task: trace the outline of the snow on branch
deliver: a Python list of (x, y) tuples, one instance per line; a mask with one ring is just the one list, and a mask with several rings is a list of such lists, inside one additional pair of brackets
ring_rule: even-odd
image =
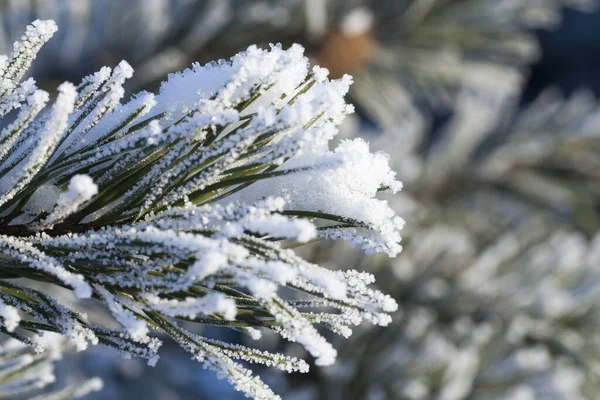
[[(337, 353), (322, 330), (348, 336), (363, 319), (385, 326), (398, 306), (390, 297), (367, 286), (374, 282), (372, 276), (355, 271), (335, 272), (309, 262), (284, 247), (327, 238), (342, 239), (363, 247), (368, 252), (384, 252), (394, 257), (401, 249), (399, 232), (404, 222), (376, 195), (381, 191), (398, 192), (401, 188), (384, 154), (371, 154), (365, 141), (342, 142), (334, 151), (328, 148), (342, 119), (354, 109), (343, 101), (352, 81), (348, 76), (330, 82), (324, 69), (310, 67), (301, 47), (260, 49), (253, 46), (231, 58), (170, 75), (156, 96), (142, 91), (123, 104), (123, 84), (134, 72), (125, 61), (84, 78), (79, 85), (63, 83), (52, 106), (43, 111), (50, 98), (30, 81), (18, 82), (42, 45), (56, 29), (53, 23), (35, 21), (11, 56), (1, 60), (0, 112), (20, 109), (0, 133), (0, 320), (4, 332), (27, 343), (37, 343), (43, 330), (65, 335), (80, 351), (96, 343), (115, 348), (125, 356), (145, 358), (151, 366), (157, 362), (161, 341), (151, 335), (163, 331), (208, 368), (229, 379), (236, 388), (255, 398), (278, 398), (262, 381), (238, 362), (262, 363), (289, 372), (306, 372), (309, 366), (302, 360), (209, 339), (180, 327), (178, 320), (237, 329), (259, 339), (261, 330), (272, 330), (288, 340), (300, 342), (321, 366), (334, 363)], [(87, 316), (63, 306), (42, 291), (28, 287), (27, 278), (72, 289), (78, 298), (88, 297), (105, 306), (122, 329), (115, 330), (96, 325)], [(11, 278), (26, 278), (16, 283)]]

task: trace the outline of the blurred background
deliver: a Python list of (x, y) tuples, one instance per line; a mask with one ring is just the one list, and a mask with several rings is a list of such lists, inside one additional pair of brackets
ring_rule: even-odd
[[(329, 69), (333, 79), (348, 73), (356, 78), (348, 100), (355, 104), (358, 112), (341, 127), (340, 138), (361, 136), (370, 141), (373, 150), (385, 150), (406, 189), (388, 200), (407, 221), (403, 236), (404, 251), (397, 259), (365, 255), (338, 243), (323, 243), (299, 249), (305, 256), (333, 268), (362, 269), (376, 274), (378, 287), (395, 297), (400, 306), (391, 327), (358, 326), (350, 340), (332, 338), (340, 354), (336, 366), (312, 369), (306, 375), (288, 375), (258, 369), (266, 382), (286, 399), (398, 399), (407, 400), (518, 399), (596, 399), (600, 389), (600, 114), (597, 96), (600, 92), (600, 16), (594, 0), (38, 0), (0, 0), (0, 53), (8, 53), (28, 23), (38, 18), (56, 20), (59, 30), (34, 63), (33, 75), (47, 91), (66, 79), (74, 82), (106, 65), (113, 67), (123, 58), (137, 70), (128, 87), (130, 95), (142, 89), (155, 90), (168, 73), (186, 68), (192, 63), (227, 58), (252, 44), (301, 43), (313, 62)], [(58, 385), (97, 375), (105, 381), (104, 391), (87, 396), (91, 399), (127, 399), (137, 396), (152, 399), (241, 399), (225, 382), (204, 371), (182, 350), (166, 342), (157, 367), (148, 369), (141, 360), (123, 360), (103, 347), (69, 355), (57, 365)], [(307, 358), (298, 347), (267, 337), (262, 346)], [(246, 338), (220, 330), (205, 335), (243, 342)]]

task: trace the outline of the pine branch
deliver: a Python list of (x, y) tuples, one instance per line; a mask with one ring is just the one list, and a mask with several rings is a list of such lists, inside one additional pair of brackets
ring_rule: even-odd
[(367, 261), (339, 249), (323, 251), (328, 262), (347, 262), (351, 268), (372, 268), (381, 287), (392, 293), (403, 313), (386, 329), (365, 329), (356, 333), (338, 356), (347, 367), (344, 374), (333, 374), (319, 381), (335, 395), (362, 398), (373, 392), (395, 399), (450, 397), (456, 399), (499, 399), (510, 398), (593, 399), (598, 390), (598, 374), (594, 367), (598, 360), (599, 274), (599, 218), (598, 161), (600, 154), (598, 124), (599, 101), (585, 91), (566, 98), (551, 89), (523, 109), (466, 89), (455, 104), (455, 113), (432, 145), (398, 143), (395, 131), (382, 136), (373, 145), (391, 151), (401, 163), (397, 167), (406, 187), (394, 200), (410, 222), (403, 232), (403, 253), (393, 261), (381, 258)]
[[(365, 141), (345, 141), (332, 152), (327, 147), (343, 118), (354, 110), (343, 101), (352, 79), (328, 80), (326, 72), (315, 66), (311, 73), (300, 45), (284, 50), (278, 45), (267, 51), (252, 46), (229, 61), (199, 65), (170, 76), (156, 96), (142, 91), (123, 104), (124, 84), (134, 71), (123, 61), (112, 71), (107, 67), (83, 79), (79, 86), (63, 83), (50, 110), (43, 110), (50, 96), (27, 83), (25, 89), (11, 69), (20, 62), (26, 69), (40, 46), (56, 28), (52, 22), (36, 21), (27, 39), (37, 45), (19, 44), (0, 72), (7, 84), (0, 101), (8, 109), (21, 109), (15, 120), (0, 134), (5, 151), (0, 154), (0, 299), (4, 305), (3, 327), (25, 341), (35, 340), (45, 330), (65, 335), (80, 351), (96, 343), (115, 348), (124, 355), (145, 358), (151, 366), (157, 362), (161, 341), (151, 335), (154, 330), (166, 333), (205, 366), (228, 378), (236, 388), (255, 398), (277, 398), (269, 388), (235, 360), (263, 363), (290, 372), (306, 372), (309, 366), (302, 361), (201, 337), (178, 326), (178, 320), (239, 329), (257, 339), (261, 334), (256, 328), (272, 330), (290, 341), (298, 341), (315, 357), (317, 365), (333, 364), (337, 352), (314, 325), (319, 324), (346, 337), (364, 318), (381, 325), (387, 325), (397, 305), (390, 297), (367, 287), (373, 280), (367, 273), (331, 271), (306, 261), (279, 243), (300, 244), (321, 237), (347, 240), (368, 250), (397, 255), (403, 222), (377, 194), (383, 186), (393, 193), (401, 189), (383, 154), (371, 154)], [(86, 316), (63, 306), (42, 290), (28, 288), (27, 279), (74, 290), (76, 298), (89, 298), (108, 309), (123, 330), (108, 329), (90, 322)], [(308, 301), (300, 303), (279, 297), (279, 288), (286, 286)], [(27, 89), (29, 97), (15, 99), (13, 93)], [(9, 283), (12, 278), (26, 278), (25, 282)]]

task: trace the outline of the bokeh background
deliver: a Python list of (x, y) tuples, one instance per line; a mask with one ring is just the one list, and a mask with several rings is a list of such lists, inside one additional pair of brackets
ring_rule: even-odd
[[(63, 80), (77, 81), (104, 65), (113, 66), (125, 58), (137, 70), (127, 89), (131, 94), (141, 89), (156, 90), (167, 73), (180, 70), (193, 63), (228, 57), (254, 44), (301, 42), (313, 62), (328, 67), (333, 78), (348, 72), (356, 77), (350, 97), (358, 112), (342, 128), (341, 137), (365, 136), (375, 150), (385, 150), (406, 187), (402, 195), (388, 199), (405, 219), (404, 252), (396, 260), (363, 255), (339, 244), (325, 243), (300, 249), (303, 254), (333, 268), (363, 269), (376, 274), (378, 286), (395, 297), (401, 306), (390, 328), (361, 326), (350, 340), (335, 340), (341, 356), (337, 365), (296, 377), (259, 369), (266, 382), (287, 399), (520, 399), (595, 399), (600, 389), (600, 153), (600, 112), (596, 98), (600, 93), (600, 15), (591, 0), (211, 0), (0, 0), (0, 51), (7, 54), (27, 23), (39, 18), (56, 20), (60, 30), (35, 61), (33, 75), (47, 91)], [(160, 363), (153, 369), (136, 360), (123, 360), (108, 350), (96, 347), (84, 353), (70, 353), (57, 366), (58, 386), (96, 375), (105, 381), (104, 391), (87, 396), (91, 399), (234, 399), (243, 397), (202, 368), (177, 346), (165, 343)], [(267, 338), (264, 347), (306, 357), (298, 347)], [(205, 331), (205, 335), (223, 338), (223, 331)], [(248, 340), (233, 332), (228, 340)]]

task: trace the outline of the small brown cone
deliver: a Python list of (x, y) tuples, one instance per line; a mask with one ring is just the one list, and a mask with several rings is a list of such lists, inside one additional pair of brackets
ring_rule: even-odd
[(316, 56), (317, 61), (319, 65), (328, 69), (330, 72), (330, 78), (338, 78), (342, 76), (346, 73), (353, 74), (367, 67), (375, 56), (377, 42), (372, 31), (367, 31), (363, 33), (354, 35), (346, 34), (336, 28), (327, 34)]

